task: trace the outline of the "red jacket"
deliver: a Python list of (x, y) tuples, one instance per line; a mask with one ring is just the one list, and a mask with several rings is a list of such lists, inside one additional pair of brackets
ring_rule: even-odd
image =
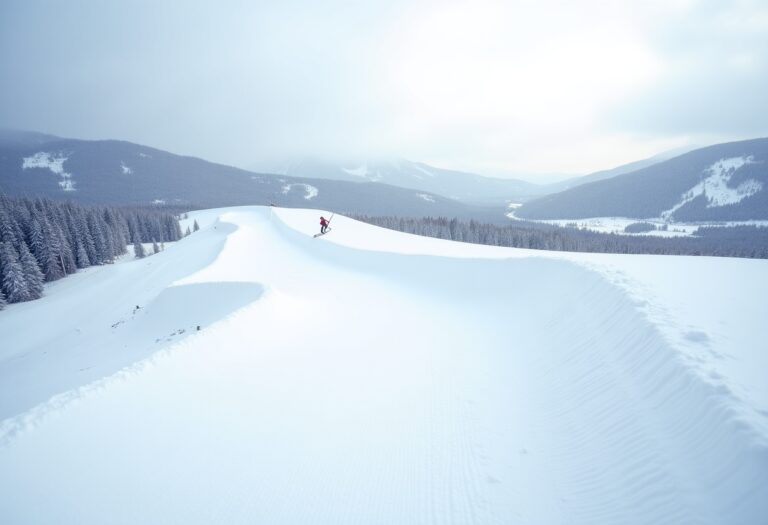
[(328, 223), (328, 221), (323, 217), (320, 218), (320, 223), (322, 226), (326, 226)]

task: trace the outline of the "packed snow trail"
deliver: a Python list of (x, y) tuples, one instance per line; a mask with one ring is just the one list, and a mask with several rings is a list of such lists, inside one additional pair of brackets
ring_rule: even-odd
[[(202, 232), (226, 230), (226, 243), (211, 263), (167, 288), (202, 287), (208, 296), (229, 295), (244, 283), (260, 290), (245, 307), (146, 360), (80, 390), (50, 410), (39, 409), (16, 417), (14, 432), (0, 448), (0, 515), (5, 523), (425, 523), (760, 523), (768, 513), (768, 452), (764, 435), (744, 418), (730, 392), (700, 380), (625, 292), (600, 274), (568, 261), (537, 257), (510, 259), (468, 259), (363, 251), (312, 238), (287, 226), (271, 209), (226, 210)], [(188, 296), (171, 294), (153, 316), (185, 309)], [(196, 234), (181, 242), (193, 246), (206, 238)]]

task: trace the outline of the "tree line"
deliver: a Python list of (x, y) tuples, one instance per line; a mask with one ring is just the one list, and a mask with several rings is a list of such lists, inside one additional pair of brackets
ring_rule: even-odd
[(57, 280), (82, 268), (111, 263), (119, 256), (126, 253), (126, 246), (131, 243), (176, 241), (182, 237), (178, 220), (174, 215), (162, 210), (137, 209), (110, 207), (86, 207), (72, 203), (41, 199), (16, 198), (0, 195), (0, 310), (7, 304), (37, 299), (43, 295), (43, 283)]
[(610, 233), (601, 233), (579, 229), (532, 222), (516, 221), (509, 225), (502, 226), (474, 221), (465, 222), (441, 217), (407, 218), (388, 216), (371, 217), (362, 215), (353, 218), (375, 225), (398, 231), (431, 237), (480, 244), (546, 250), (603, 253), (725, 256), (751, 258), (768, 258), (768, 228), (755, 226), (722, 227), (712, 228), (700, 227), (693, 237), (633, 236)]

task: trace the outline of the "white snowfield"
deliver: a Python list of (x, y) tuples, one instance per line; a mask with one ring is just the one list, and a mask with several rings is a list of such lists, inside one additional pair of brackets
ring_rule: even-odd
[(754, 179), (748, 179), (735, 188), (731, 188), (728, 184), (736, 171), (745, 165), (754, 163), (754, 157), (737, 157), (722, 159), (712, 165), (703, 172), (706, 178), (682, 195), (680, 201), (670, 209), (661, 213), (661, 218), (665, 220), (672, 218), (678, 209), (703, 194), (707, 200), (707, 208), (718, 207), (734, 204), (762, 190), (762, 183)]
[(11, 306), (0, 315), (0, 521), (4, 524), (262, 523), (267, 524), (536, 524), (692, 523), (763, 524), (768, 516), (768, 260), (569, 254), (480, 246), (423, 238), (378, 228), (335, 215), (330, 234), (313, 240), (322, 211), (251, 207), (190, 213), (202, 229), (149, 259), (95, 268), (50, 285), (41, 301)]
[(72, 174), (64, 171), (63, 164), (68, 160), (68, 156), (60, 152), (56, 153), (42, 152), (38, 152), (31, 156), (23, 158), (22, 163), (22, 169), (39, 168), (48, 169), (53, 173), (59, 176), (61, 180), (58, 183), (62, 191), (75, 191), (75, 183), (72, 178)]
[(418, 193), (417, 192), (416, 196), (425, 201), (430, 203), (434, 203), (435, 202), (434, 197), (428, 194)]
[(294, 187), (302, 188), (305, 192), (304, 199), (311, 200), (319, 194), (319, 190), (314, 186), (308, 184), (300, 183), (295, 183), (293, 184), (287, 184), (283, 185), (282, 190), (282, 194), (287, 194), (291, 192)]

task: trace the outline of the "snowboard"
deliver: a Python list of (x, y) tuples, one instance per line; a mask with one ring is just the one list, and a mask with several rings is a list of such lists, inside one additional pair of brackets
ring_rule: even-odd
[(331, 231), (331, 229), (329, 226), (324, 233), (318, 233), (312, 236), (315, 238), (319, 237), (320, 236), (324, 235)]

